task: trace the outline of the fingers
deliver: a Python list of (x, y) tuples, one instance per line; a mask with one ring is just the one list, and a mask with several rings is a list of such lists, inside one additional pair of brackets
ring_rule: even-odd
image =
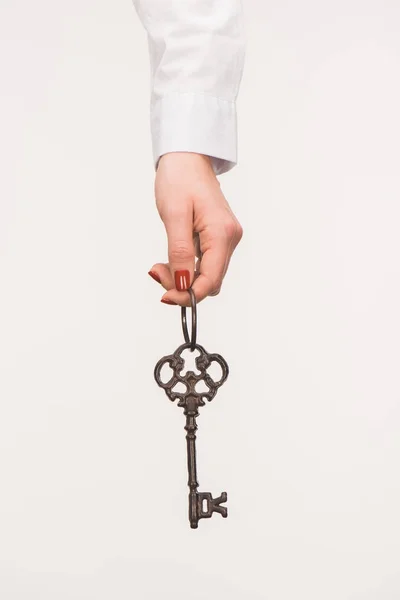
[(186, 300), (187, 292), (177, 292), (174, 280), (171, 274), (171, 271), (168, 263), (156, 263), (151, 269), (148, 273), (152, 278), (166, 290), (173, 290), (173, 294), (178, 294), (179, 302), (172, 300), (168, 295), (164, 295), (161, 299), (162, 303), (174, 305), (180, 304), (184, 305)]
[(174, 284), (177, 291), (184, 291), (188, 289), (193, 281), (195, 253), (195, 248), (193, 236), (193, 209), (189, 203), (182, 202), (173, 206), (173, 210), (165, 212), (161, 215), (166, 229), (168, 244), (168, 253), (170, 273), (173, 278)]
[[(169, 290), (175, 287), (174, 279), (172, 276), (170, 267), (168, 263), (155, 263), (147, 274), (154, 280), (167, 290)], [(200, 269), (201, 254), (199, 233), (193, 233), (193, 240), (195, 251), (196, 261), (194, 277), (195, 278), (199, 275)]]
[[(224, 224), (220, 224), (213, 232), (206, 230), (200, 233), (200, 242), (203, 253), (199, 266), (199, 275), (194, 279), (192, 287), (198, 303), (208, 296), (217, 295), (219, 292), (231, 257), (242, 236), (242, 228), (234, 217)], [(190, 306), (190, 299), (187, 293), (182, 291), (177, 290), (170, 279), (167, 293), (163, 296), (162, 301), (166, 303), (171, 303), (178, 304), (182, 306)]]
[(228, 223), (211, 235), (204, 235), (205, 239), (205, 248), (200, 265), (200, 273), (198, 277), (194, 282), (192, 287), (198, 303), (208, 296), (216, 296), (220, 291), (224, 276), (225, 276), (230, 259), (242, 235), (239, 224), (235, 221)]
[(152, 267), (148, 273), (154, 280), (167, 290), (168, 290), (174, 287), (173, 279), (170, 270), (168, 263), (155, 263)]

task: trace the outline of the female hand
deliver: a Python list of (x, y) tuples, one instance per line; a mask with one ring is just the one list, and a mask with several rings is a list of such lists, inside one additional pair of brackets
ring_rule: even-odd
[[(182, 306), (190, 306), (189, 296), (185, 292), (191, 285), (198, 302), (209, 296), (218, 295), (233, 252), (242, 237), (242, 228), (229, 206), (221, 190), (219, 182), (214, 173), (209, 156), (186, 152), (172, 152), (164, 155), (160, 158), (156, 175), (155, 186), (156, 203), (161, 218), (165, 226), (168, 240), (168, 263), (156, 263), (148, 273), (167, 290), (160, 300), (167, 304), (178, 304)], [(201, 260), (197, 260), (197, 270), (195, 275), (195, 261), (196, 255), (194, 235), (197, 231), (199, 236), (201, 255)]]

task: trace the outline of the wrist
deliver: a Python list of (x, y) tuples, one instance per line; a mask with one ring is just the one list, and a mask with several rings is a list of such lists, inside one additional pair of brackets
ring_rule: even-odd
[(164, 168), (169, 167), (173, 168), (186, 169), (194, 168), (204, 170), (214, 174), (211, 158), (207, 155), (185, 151), (183, 152), (173, 152), (167, 153), (161, 156), (158, 162), (157, 171), (160, 167)]

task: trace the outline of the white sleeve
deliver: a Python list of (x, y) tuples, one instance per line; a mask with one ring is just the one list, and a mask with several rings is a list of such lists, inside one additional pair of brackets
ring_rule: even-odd
[(241, 0), (133, 0), (139, 16), (148, 33), (151, 71), (151, 129), (155, 167), (160, 157), (167, 152), (184, 151), (200, 153), (212, 157), (215, 174), (225, 173), (237, 163), (236, 101), (243, 69), (245, 44)]

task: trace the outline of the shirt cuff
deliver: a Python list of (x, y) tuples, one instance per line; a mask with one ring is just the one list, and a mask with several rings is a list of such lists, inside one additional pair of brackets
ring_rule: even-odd
[(232, 169), (237, 164), (237, 132), (236, 105), (234, 101), (230, 101), (203, 94), (177, 92), (153, 99), (151, 110), (151, 126), (154, 164), (156, 169), (161, 156), (169, 152), (192, 152), (207, 155), (211, 158), (215, 174), (219, 175)]

